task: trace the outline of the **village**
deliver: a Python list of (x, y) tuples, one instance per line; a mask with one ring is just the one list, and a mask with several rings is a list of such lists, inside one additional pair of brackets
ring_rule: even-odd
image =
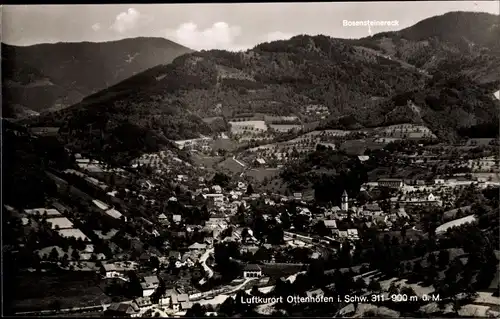
[[(10, 224), (19, 236), (11, 253), (19, 253), (20, 267), (32, 274), (48, 272), (58, 269), (86, 274), (100, 288), (88, 290), (101, 296), (99, 304), (76, 305), (70, 300), (53, 302), (44, 309), (19, 311), (20, 314), (79, 312), (135, 317), (154, 316), (183, 316), (197, 304), (203, 308), (206, 315), (215, 314), (227, 298), (234, 298), (242, 292), (264, 294), (272, 293), (283, 279), (291, 284), (316, 261), (331, 259), (346, 253), (354, 257), (360, 244), (371, 232), (380, 237), (402, 233), (416, 238), (428, 232), (421, 212), (429, 208), (441, 213), (435, 232), (437, 236), (445, 235), (449, 229), (479, 220), (473, 203), (457, 207), (464, 192), (479, 192), (500, 187), (498, 155), (486, 150), (471, 152), (459, 158), (442, 151), (447, 145), (412, 145), (393, 150), (401, 163), (431, 172), (425, 177), (376, 177), (363, 183), (358, 194), (352, 194), (346, 189), (328, 205), (316, 203), (314, 190), (294, 191), (279, 189), (275, 191), (269, 185), (280, 183), (279, 172), (288, 164), (321, 147), (349, 154), (360, 165), (368, 164), (374, 150), (388, 148), (397, 141), (430, 139), (434, 136), (424, 126), (401, 125), (366, 131), (312, 131), (283, 142), (272, 143), (239, 151), (213, 149), (213, 137), (177, 142), (179, 148), (189, 152), (193, 159), (192, 164), (178, 157), (171, 151), (146, 154), (130, 162), (130, 167), (115, 167), (80, 154), (74, 154), (74, 168), (46, 172), (57, 185), (58, 197), (47, 200), (47, 206), (20, 210), (10, 207), (4, 208), (12, 217)], [(491, 295), (499, 283), (492, 283), (487, 291), (479, 292), (478, 299), (465, 308), (480, 304), (485, 315), (498, 314), (494, 307), (486, 306), (500, 301)], [(395, 276), (392, 280), (380, 281), (381, 291), (388, 292), (392, 282), (399, 282), (400, 287), (409, 287), (418, 294), (433, 294), (433, 288), (409, 284)], [(362, 263), (357, 265), (355, 277), (370, 286), (377, 271)], [(235, 122), (237, 129), (231, 139), (241, 139), (247, 131), (245, 122)], [(316, 288), (304, 291), (308, 296), (325, 295), (325, 291)], [(265, 314), (276, 309), (271, 305), (260, 305), (256, 311)], [(350, 304), (345, 304), (342, 313), (362, 311)], [(474, 143), (457, 147), (475, 149), (478, 142)], [(434, 310), (423, 304), (421, 311), (426, 312)], [(487, 146), (499, 141), (491, 140), (482, 143)], [(33, 251), (34, 255), (27, 255), (22, 251)]]
[(438, 1), (423, 6), (418, 2), (390, 3), (351, 3), (179, 4), (134, 4), (33, 6), (15, 5), (1, 6), (6, 21), (2, 41), (2, 297), (2, 312), (5, 316), (164, 318), (222, 317), (441, 318), (500, 318), (500, 120), (500, 48), (498, 4), (493, 1)]

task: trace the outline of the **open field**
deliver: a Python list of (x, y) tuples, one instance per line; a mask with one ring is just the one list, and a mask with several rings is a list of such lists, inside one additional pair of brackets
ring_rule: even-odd
[(266, 178), (272, 178), (279, 175), (279, 170), (277, 169), (259, 168), (261, 169), (251, 169), (247, 171), (246, 170), (246, 175), (252, 177), (252, 178), (260, 183)]
[(194, 165), (198, 166), (202, 166), (206, 168), (212, 168), (218, 163), (223, 160), (223, 157), (219, 156), (206, 156), (199, 154), (193, 153), (191, 154), (191, 158), (192, 160)]
[(397, 125), (393, 125), (385, 127), (380, 127), (374, 128), (374, 132), (388, 136), (397, 138), (401, 138), (405, 137), (410, 138), (416, 138), (431, 137), (435, 138), (435, 136), (430, 129), (424, 126), (411, 124), (399, 124)]
[(469, 216), (454, 220), (448, 222), (444, 224), (443, 224), (436, 229), (436, 233), (441, 234), (439, 233), (444, 233), (450, 228), (459, 226), (463, 224), (475, 222), (477, 220), (476, 219), (475, 215), (469, 215)]
[(383, 143), (378, 143), (374, 141), (368, 140), (349, 140), (343, 143), (342, 142), (340, 149), (351, 155), (363, 155), (366, 149), (369, 149), (374, 150), (383, 148), (387, 144)]
[(209, 124), (217, 120), (223, 120), (223, 117), (217, 116), (213, 117), (207, 117), (202, 119), (205, 123)]
[(490, 181), (493, 182), (500, 182), (500, 173), (472, 173), (473, 178), (477, 178)]
[(77, 313), (63, 314), (51, 316), (53, 317), (57, 317), (74, 318), (80, 318), (84, 315), (86, 317), (101, 317), (103, 316), (103, 312), (101, 311), (95, 311), (91, 312), (85, 312), (84, 314), (80, 313)]
[(63, 272), (55, 274), (50, 274), (24, 273), (15, 278), (16, 288), (12, 293), (14, 293), (14, 303), (13, 307), (16, 312), (49, 309), (57, 303), (59, 303), (60, 308), (66, 308), (98, 305), (111, 302), (111, 298), (105, 295), (102, 290), (98, 287), (99, 279), (95, 273), (69, 272)]
[(229, 122), (231, 126), (231, 132), (234, 133), (240, 133), (246, 131), (267, 131), (268, 127), (265, 121), (255, 120), (257, 121), (249, 121), (233, 122)]
[(472, 138), (468, 140), (467, 139), (466, 146), (475, 146), (473, 147), (482, 146), (486, 146), (491, 145), (490, 143), (496, 139), (493, 138)]
[(238, 147), (239, 145), (236, 141), (229, 139), (216, 139), (212, 141), (211, 144), (212, 149), (216, 150), (220, 150), (223, 149), (229, 151), (231, 151)]
[(288, 132), (295, 129), (296, 130), (300, 130), (302, 127), (302, 125), (294, 124), (271, 124), (270, 123), (269, 128), (279, 132)]

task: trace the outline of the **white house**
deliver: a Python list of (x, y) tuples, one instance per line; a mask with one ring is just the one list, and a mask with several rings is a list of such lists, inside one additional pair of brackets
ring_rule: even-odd
[(176, 215), (178, 214), (174, 215), (173, 214), (173, 218), (172, 216), (174, 222), (176, 223), (180, 223), (182, 219), (181, 215)]
[(162, 295), (159, 299), (159, 305), (166, 306), (170, 306), (171, 304), (171, 302), (172, 296), (177, 295), (177, 292), (173, 289), (167, 289)]
[(392, 179), (389, 178), (385, 179), (379, 179), (378, 182), (378, 186), (381, 187), (385, 187), (398, 189), (402, 188), (404, 184), (402, 180), (400, 179)]
[(222, 189), (221, 186), (217, 185), (213, 185), (215, 186), (212, 186), (212, 190), (216, 193), (218, 194), (222, 193)]
[(142, 283), (141, 281), (141, 286), (143, 293), (143, 297), (147, 297), (152, 295), (158, 287), (159, 285), (159, 281), (158, 276), (154, 275), (152, 276), (148, 276), (144, 277)]
[(171, 297), (171, 307), (174, 311), (178, 312), (181, 308), (181, 304), (184, 303), (189, 302), (189, 296), (186, 294), (173, 294)]
[(334, 220), (324, 220), (324, 225), (325, 223), (326, 228), (331, 229), (337, 229), (336, 221)]
[(358, 240), (359, 238), (358, 230), (356, 229), (348, 229), (347, 231), (347, 235), (349, 239), (354, 240)]
[(132, 262), (116, 262), (114, 263), (103, 263), (101, 268), (101, 272), (104, 277), (107, 278), (113, 278), (125, 276), (126, 272), (133, 270), (136, 268), (136, 264)]
[(260, 278), (262, 275), (262, 271), (259, 265), (253, 264), (248, 264), (244, 269), (243, 273), (243, 277), (246, 279), (255, 278)]
[(195, 243), (189, 246), (188, 249), (191, 250), (202, 250), (206, 249), (207, 245), (202, 243), (199, 243), (195, 242)]

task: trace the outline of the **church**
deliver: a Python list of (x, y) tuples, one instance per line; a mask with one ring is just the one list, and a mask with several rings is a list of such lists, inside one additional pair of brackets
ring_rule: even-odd
[(349, 201), (348, 195), (345, 189), (344, 191), (341, 198), (341, 210), (347, 212), (349, 207), (348, 201)]

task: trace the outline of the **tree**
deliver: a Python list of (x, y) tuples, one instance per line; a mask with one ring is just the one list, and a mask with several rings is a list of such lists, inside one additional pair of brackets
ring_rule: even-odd
[(187, 311), (185, 317), (205, 317), (205, 311), (204, 311), (202, 306), (198, 303), (195, 303), (192, 307), (192, 308)]
[(228, 185), (230, 181), (230, 177), (227, 175), (223, 173), (217, 172), (214, 176), (212, 180), (212, 182), (214, 185), (218, 185), (224, 188)]
[(61, 308), (61, 302), (58, 300), (54, 300), (56, 301), (51, 302), (49, 306), (50, 309), (55, 310), (60, 310)]
[(450, 255), (449, 251), (445, 249), (446, 250), (441, 250), (438, 256), (438, 266), (442, 269), (448, 265), (450, 261)]
[(59, 254), (56, 248), (54, 247), (51, 251), (49, 255), (49, 259), (52, 261), (55, 261), (59, 259)]
[(436, 262), (436, 258), (435, 254), (431, 252), (431, 254), (430, 252), (427, 258), (427, 263), (433, 266), (435, 266)]
[(71, 256), (73, 260), (80, 260), (80, 255), (77, 249), (73, 249)]
[(423, 268), (421, 262), (417, 261), (413, 266), (413, 274), (417, 276), (423, 275), (422, 274), (422, 272)]
[(381, 290), (382, 288), (379, 282), (375, 280), (371, 280), (368, 286), (368, 290), (370, 291), (377, 292)]
[(355, 282), (355, 286), (358, 291), (360, 291), (366, 288), (367, 288), (367, 284), (365, 282), (363, 278), (359, 277)]
[(254, 193), (254, 190), (252, 184), (248, 184), (248, 186), (246, 192), (247, 195), (250, 195)]
[(320, 220), (322, 221), (318, 221), (314, 226), (314, 230), (317, 234), (321, 236), (325, 236), (329, 235), (329, 231), (326, 226), (324, 222), (324, 221)]
[(262, 294), (262, 293), (258, 288), (256, 285), (254, 285), (251, 290), (250, 294), (253, 296), (261, 296)]
[(226, 315), (227, 316), (231, 316), (234, 314), (235, 310), (235, 299), (231, 298), (226, 298), (226, 299), (222, 304), (219, 309), (219, 312)]
[(149, 262), (150, 260), (150, 264), (152, 268), (156, 269), (160, 267), (160, 262), (158, 258), (159, 257), (153, 256), (151, 256)]
[(270, 244), (275, 245), (279, 245), (284, 243), (284, 232), (283, 228), (279, 225), (275, 225), (270, 231), (267, 238), (267, 242)]
[(389, 295), (399, 294), (400, 290), (398, 286), (393, 282), (392, 282), (388, 290)]
[(309, 267), (307, 271), (307, 275), (313, 285), (321, 287), (324, 285), (325, 281), (324, 282), (325, 274), (325, 267), (324, 263), (322, 259), (317, 259), (319, 260), (313, 260), (309, 266)]

